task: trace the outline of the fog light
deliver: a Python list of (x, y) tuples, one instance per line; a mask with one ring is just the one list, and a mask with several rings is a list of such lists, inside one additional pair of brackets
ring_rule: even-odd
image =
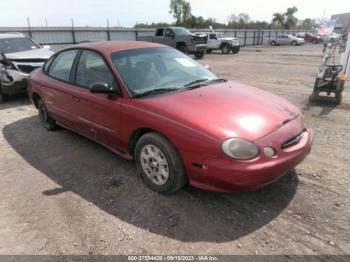
[(269, 157), (273, 157), (274, 156), (276, 152), (275, 152), (274, 148), (270, 147), (264, 147), (264, 152), (265, 156)]

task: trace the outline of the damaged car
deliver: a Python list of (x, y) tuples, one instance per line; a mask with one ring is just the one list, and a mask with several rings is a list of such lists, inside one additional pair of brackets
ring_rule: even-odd
[(54, 52), (47, 46), (42, 47), (26, 36), (20, 33), (2, 33), (0, 36), (0, 103), (8, 96), (26, 92), (28, 75), (34, 70), (41, 67), (45, 63), (47, 59), (51, 57)]
[(38, 111), (41, 124), (49, 131), (55, 130), (59, 124), (105, 146), (126, 159), (135, 160), (137, 168), (147, 186), (159, 193), (173, 193), (188, 184), (207, 190), (227, 192), (255, 189), (270, 184), (301, 163), (310, 152), (313, 140), (313, 134), (310, 128), (305, 122), (300, 110), (284, 99), (260, 89), (237, 82), (220, 78), (200, 64), (176, 49), (159, 44), (143, 42), (124, 42), (102, 41), (81, 44), (61, 50), (48, 60), (42, 68), (30, 74), (28, 94)]

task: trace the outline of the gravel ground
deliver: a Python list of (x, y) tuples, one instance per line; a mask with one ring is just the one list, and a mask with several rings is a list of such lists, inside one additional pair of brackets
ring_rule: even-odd
[(341, 105), (333, 106), (327, 102), (309, 103), (307, 98), (311, 93), (315, 75), (321, 60), (321, 45), (307, 45), (300, 47), (246, 47), (238, 55), (223, 55), (216, 53), (207, 56), (199, 62), (211, 65), (214, 72), (223, 77), (257, 86), (286, 98), (299, 107), (315, 131), (315, 142), (312, 152), (304, 162), (282, 179), (263, 189), (253, 192), (234, 194), (220, 194), (187, 188), (171, 196), (163, 196), (152, 192), (144, 186), (134, 167), (133, 163), (122, 159), (103, 147), (69, 131), (62, 129), (56, 132), (47, 132), (40, 126), (36, 112), (25, 96), (15, 97), (0, 105), (0, 254), (214, 254), (350, 254), (350, 202), (350, 153), (350, 98), (348, 85)]

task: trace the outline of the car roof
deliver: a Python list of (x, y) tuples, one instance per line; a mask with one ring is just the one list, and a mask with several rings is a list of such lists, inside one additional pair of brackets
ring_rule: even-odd
[(102, 52), (106, 54), (111, 53), (128, 50), (135, 49), (148, 48), (152, 48), (167, 47), (167, 46), (155, 43), (150, 42), (136, 41), (96, 41), (92, 42), (86, 42), (71, 46), (66, 49), (76, 48), (74, 47), (91, 49)]
[(8, 33), (0, 33), (0, 39), (7, 38), (21, 38), (25, 37), (25, 35), (21, 33), (13, 32), (14, 33), (10, 32)]

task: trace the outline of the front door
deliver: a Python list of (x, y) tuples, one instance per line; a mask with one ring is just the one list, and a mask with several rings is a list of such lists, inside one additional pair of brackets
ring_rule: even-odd
[(118, 94), (101, 94), (91, 93), (88, 89), (91, 84), (101, 82), (108, 84), (118, 90), (116, 79), (110, 69), (101, 55), (96, 52), (88, 50), (83, 50), (77, 64), (75, 75), (75, 89), (73, 93), (76, 108), (75, 112), (79, 118), (81, 125), (81, 133), (87, 133), (89, 137), (107, 146), (119, 150), (120, 142), (121, 122), (120, 118), (121, 98)]

